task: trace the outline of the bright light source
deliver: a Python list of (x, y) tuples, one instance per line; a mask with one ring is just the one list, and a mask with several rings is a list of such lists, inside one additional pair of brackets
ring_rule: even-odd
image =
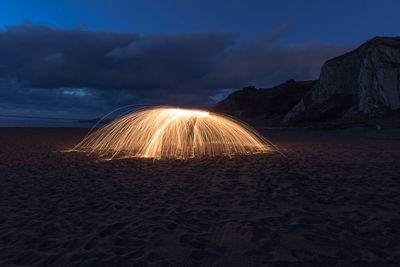
[(135, 157), (162, 159), (167, 158), (184, 159), (196, 157), (209, 157), (221, 155), (230, 156), (240, 154), (264, 153), (271, 150), (267, 140), (248, 125), (233, 119), (229, 117), (201, 110), (195, 110), (165, 107), (157, 107), (129, 114), (95, 131), (82, 140), (72, 151), (80, 151), (94, 153), (105, 159)]

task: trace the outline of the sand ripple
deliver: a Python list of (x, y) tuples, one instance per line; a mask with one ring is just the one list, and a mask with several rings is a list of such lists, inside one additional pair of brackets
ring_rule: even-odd
[(84, 135), (84, 131), (76, 129), (3, 129), (0, 133), (0, 265), (72, 265), (181, 266), (260, 266), (268, 264), (276, 265), (292, 263), (363, 264), (381, 264), (390, 265), (400, 261), (400, 178), (400, 142), (397, 138), (399, 131), (351, 130), (340, 131), (286, 130), (267, 131), (266, 135), (279, 146), (289, 159), (285, 160), (277, 153), (229, 159), (217, 158), (210, 160), (168, 161), (130, 160), (98, 161), (83, 154), (56, 152), (74, 144)]

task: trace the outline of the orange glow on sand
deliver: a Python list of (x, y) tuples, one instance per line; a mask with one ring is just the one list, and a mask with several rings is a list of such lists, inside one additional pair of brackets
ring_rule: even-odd
[(88, 135), (70, 151), (76, 151), (92, 153), (104, 159), (125, 158), (181, 159), (217, 156), (221, 155), (230, 156), (242, 154), (264, 153), (270, 151), (270, 144), (264, 137), (251, 127), (230, 117), (201, 110), (196, 110), (167, 107), (156, 107), (129, 114), (112, 122)]

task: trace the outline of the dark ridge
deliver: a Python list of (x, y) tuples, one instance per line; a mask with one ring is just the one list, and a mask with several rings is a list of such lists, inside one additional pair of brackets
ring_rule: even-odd
[(97, 123), (106, 124), (112, 122), (110, 121), (114, 121), (112, 119), (108, 119), (94, 118), (95, 119), (81, 120), (76, 121), (79, 123)]
[(246, 87), (241, 90), (233, 92), (225, 99), (216, 104), (211, 110), (216, 112), (223, 113), (237, 117), (252, 124), (263, 125), (278, 123), (287, 113), (291, 108), (301, 100), (317, 81), (316, 80), (306, 81), (296, 81), (292, 79), (280, 85), (270, 88), (263, 88), (257, 89), (253, 86)]

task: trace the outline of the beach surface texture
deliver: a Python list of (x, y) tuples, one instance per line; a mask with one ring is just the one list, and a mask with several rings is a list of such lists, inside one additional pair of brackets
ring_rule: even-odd
[(61, 153), (60, 150), (71, 148), (83, 138), (88, 129), (0, 128), (0, 265), (37, 265), (66, 266), (74, 265), (173, 266), (258, 266), (302, 263), (339, 265), (348, 264), (377, 264), (394, 265), (400, 261), (400, 129), (357, 128), (342, 130), (282, 129), (278, 130), (260, 129), (261, 133), (278, 146), (288, 159), (276, 152), (230, 158), (222, 157), (182, 160), (123, 159), (104, 161), (83, 153)]

